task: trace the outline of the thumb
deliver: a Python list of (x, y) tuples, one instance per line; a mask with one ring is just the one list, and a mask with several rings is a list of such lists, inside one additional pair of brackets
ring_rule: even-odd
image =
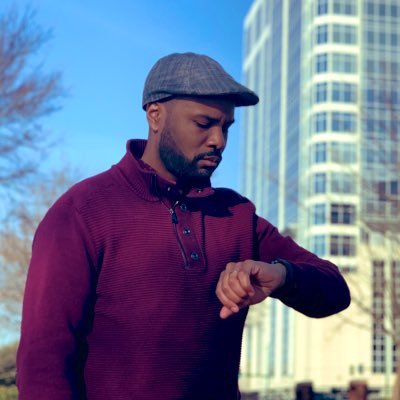
[(223, 306), (220, 311), (220, 318), (222, 319), (226, 319), (235, 313), (232, 310), (225, 306)]

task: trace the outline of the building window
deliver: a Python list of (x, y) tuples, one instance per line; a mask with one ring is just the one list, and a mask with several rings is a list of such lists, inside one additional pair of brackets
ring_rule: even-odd
[(275, 374), (276, 351), (276, 330), (275, 328), (277, 316), (277, 305), (276, 301), (272, 301), (270, 308), (270, 321), (271, 327), (269, 336), (270, 344), (268, 348), (268, 369), (267, 371), (268, 377), (273, 377)]
[(348, 173), (336, 172), (332, 172), (331, 177), (331, 191), (334, 193), (346, 193), (350, 194), (355, 193), (355, 185), (356, 183), (354, 174)]
[(330, 219), (332, 224), (336, 224), (353, 225), (355, 220), (355, 207), (354, 205), (344, 204), (340, 204), (332, 203), (330, 209), (331, 207), (330, 214)]
[(311, 237), (311, 251), (315, 254), (319, 256), (322, 256), (326, 255), (326, 236), (324, 235), (315, 235)]
[(321, 54), (317, 54), (316, 59), (315, 65), (315, 69), (317, 74), (320, 73), (327, 72), (328, 68), (328, 55), (327, 53), (323, 53)]
[(380, 32), (379, 35), (379, 44), (383, 46), (386, 44), (386, 34), (384, 32)]
[(351, 133), (356, 132), (357, 128), (356, 121), (356, 114), (352, 113), (334, 112), (332, 114), (332, 128), (331, 126), (332, 131), (336, 132), (340, 132)]
[(331, 161), (333, 162), (347, 164), (356, 162), (356, 149), (355, 144), (351, 143), (331, 142)]
[(333, 13), (335, 14), (352, 15), (356, 15), (356, 1), (354, 0), (334, 0), (333, 3)]
[(367, 133), (367, 137), (373, 137), (373, 134), (375, 130), (375, 120), (374, 118), (366, 117), (365, 118), (363, 121), (363, 131)]
[(355, 73), (357, 69), (357, 60), (356, 55), (351, 54), (337, 53), (332, 53), (332, 68), (333, 72), (346, 73)]
[(365, 102), (372, 103), (373, 103), (379, 99), (378, 93), (372, 88), (366, 88), (363, 92), (363, 97)]
[(390, 73), (394, 76), (396, 76), (397, 75), (399, 70), (399, 66), (400, 64), (397, 62), (394, 61), (390, 63)]
[(390, 195), (398, 195), (399, 193), (399, 181), (392, 181), (389, 183), (390, 187), (390, 192), (389, 190)]
[[(384, 149), (379, 148), (381, 147), (376, 148), (376, 147), (371, 148), (365, 147), (363, 153), (363, 159), (365, 163), (370, 164), (387, 164), (389, 159), (393, 156), (392, 152), (390, 150), (389, 152)], [(374, 142), (369, 145), (373, 146)]]
[(261, 7), (259, 7), (256, 13), (255, 20), (255, 41), (257, 41), (259, 37), (263, 27), (262, 26), (263, 23), (262, 18), (263, 17), (262, 12), (263, 11)]
[[(345, 274), (353, 273), (357, 271), (357, 266), (355, 265), (339, 265), (339, 268), (342, 273)], [(362, 370), (361, 365), (359, 369), (360, 370)]]
[(327, 157), (326, 144), (327, 143), (318, 143), (313, 146), (312, 155), (312, 159), (313, 163), (322, 163), (326, 162)]
[(367, 59), (366, 62), (366, 71), (371, 74), (375, 72), (377, 68), (376, 69), (376, 64), (375, 60), (369, 59)]
[(380, 373), (385, 372), (385, 368), (386, 360), (385, 356), (386, 354), (385, 343), (384, 326), (385, 298), (384, 294), (385, 280), (384, 262), (380, 260), (374, 260), (372, 265), (373, 269), (372, 287), (373, 297), (372, 307), (373, 309), (373, 330), (372, 334), (373, 338), (372, 343), (373, 347), (372, 356), (372, 365), (374, 373)]
[(324, 24), (324, 25), (317, 26), (316, 37), (316, 42), (319, 44), (323, 44), (328, 42), (328, 25)]
[(326, 191), (326, 173), (316, 173), (314, 176), (313, 189), (314, 187), (314, 193), (325, 193)]
[(375, 6), (374, 2), (368, 2), (366, 5), (367, 14), (370, 15), (375, 15), (374, 6)]
[(371, 45), (375, 43), (375, 35), (374, 31), (367, 31), (365, 32), (364, 33), (364, 34), (366, 38), (366, 42)]
[(322, 225), (326, 223), (326, 205), (322, 203), (320, 204), (316, 204), (312, 206), (312, 224), (315, 225)]
[[(400, 317), (398, 311), (398, 307), (400, 300), (400, 260), (391, 262), (391, 272), (392, 306), (392, 310), (391, 315), (393, 322), (393, 329), (397, 336), (400, 331)], [(397, 366), (397, 355), (396, 346), (394, 346), (393, 351), (393, 363), (394, 367)], [(393, 372), (396, 372), (396, 368), (394, 368)]]
[(396, 198), (399, 194), (399, 181), (395, 180), (391, 180), (393, 181), (380, 181), (376, 182), (375, 189), (375, 191), (378, 196), (380, 201), (390, 201), (395, 202)]
[(319, 112), (314, 115), (314, 132), (319, 133), (328, 131), (327, 130), (327, 113), (325, 112)]
[[(390, 318), (393, 325), (393, 331), (398, 333), (400, 320), (396, 308), (396, 304), (399, 304), (399, 291), (400, 261), (393, 261), (389, 264), (385, 266), (384, 260), (374, 259), (372, 265), (373, 268), (372, 291), (373, 330), (372, 335), (372, 367), (374, 373), (381, 373), (385, 372), (386, 364), (386, 357), (391, 357), (393, 368), (391, 372), (396, 372), (397, 360), (397, 351), (396, 344), (389, 348), (386, 347), (385, 334), (385, 328), (384, 324), (385, 318)], [(385, 276), (385, 267), (388, 267), (388, 273), (390, 273), (390, 278)]]
[(324, 15), (328, 13), (328, 0), (318, 0), (317, 5), (317, 15)]
[(249, 54), (252, 47), (252, 31), (251, 27), (245, 29), (245, 54), (247, 55)]
[(340, 82), (333, 82), (332, 85), (332, 100), (333, 102), (356, 103), (356, 86), (355, 84)]
[(356, 28), (355, 26), (349, 25), (337, 24), (333, 24), (332, 29), (332, 35), (333, 43), (346, 44), (357, 44)]
[(355, 237), (351, 236), (343, 235), (330, 235), (330, 255), (339, 256), (355, 256), (356, 253), (355, 248)]
[(282, 352), (282, 361), (281, 370), (283, 376), (289, 376), (289, 359), (290, 341), (290, 337), (289, 333), (291, 332), (289, 313), (290, 311), (288, 307), (283, 308), (283, 319)]
[(318, 83), (315, 85), (314, 92), (314, 102), (317, 103), (326, 102), (327, 100), (327, 83), (325, 82), (321, 82), (323, 83)]
[[(395, 105), (399, 104), (399, 98), (400, 92), (396, 90), (393, 90), (390, 92), (389, 99), (391, 105)], [(397, 136), (398, 132), (397, 131), (398, 121), (392, 121), (394, 134)]]

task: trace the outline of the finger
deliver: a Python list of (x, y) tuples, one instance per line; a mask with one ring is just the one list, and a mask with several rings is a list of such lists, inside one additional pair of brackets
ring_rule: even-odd
[(234, 271), (225, 271), (221, 275), (219, 282), (217, 286), (217, 293), (220, 300), (224, 305), (236, 312), (238, 311), (238, 308), (242, 308), (246, 306), (250, 303), (250, 300), (247, 292), (241, 288), (238, 276), (238, 272)]
[(240, 298), (236, 298), (234, 301), (231, 297), (229, 297), (233, 295), (227, 290), (226, 283), (226, 279), (221, 273), (221, 277), (219, 283), (218, 282), (216, 293), (218, 298), (223, 305), (224, 306), (232, 310), (233, 312), (237, 312), (239, 309), (239, 307), (237, 303), (240, 302)]
[(241, 269), (241, 262), (235, 263), (237, 262), (229, 262), (226, 266), (225, 271), (229, 272), (238, 271)]
[[(231, 262), (227, 264), (225, 271), (231, 272), (233, 275), (228, 277), (237, 278), (237, 282), (233, 282), (232, 288), (236, 291), (239, 296), (244, 296), (243, 290), (247, 295), (251, 287), (250, 278), (245, 278), (248, 273), (244, 268), (246, 263), (240, 262), (237, 263)], [(237, 272), (237, 276), (235, 275), (235, 271)]]
[(246, 307), (250, 304), (249, 293), (252, 294), (254, 293), (248, 274), (244, 271), (237, 270), (241, 265), (241, 263), (229, 263), (224, 271), (221, 273), (220, 278), (217, 284), (216, 293), (218, 298), (225, 307), (233, 312), (238, 312), (240, 308)]
[[(247, 295), (254, 295), (254, 289), (251, 280), (252, 271), (254, 262), (251, 260), (245, 260), (247, 261), (237, 263), (231, 262), (227, 264), (226, 271), (232, 272), (237, 271), (238, 281), (238, 285), (239, 283), (241, 289), (246, 292)], [(238, 295), (243, 296), (240, 290), (236, 290)], [(233, 285), (233, 289), (237, 288)]]
[(228, 291), (232, 291), (233, 295), (239, 297), (240, 299), (245, 298), (248, 294), (248, 290), (242, 285), (242, 281), (245, 282), (246, 278), (242, 276), (247, 274), (246, 273), (242, 271), (238, 270), (233, 270), (227, 274), (226, 282), (227, 288)]
[(229, 301), (237, 305), (241, 308), (245, 306), (249, 303), (249, 296), (248, 291), (244, 290), (241, 285), (239, 276), (241, 275), (239, 270), (239, 273), (235, 270), (225, 274), (221, 282), (221, 291)]
[(249, 274), (242, 270), (243, 271), (239, 271), (237, 276), (241, 289), (245, 292), (247, 296), (253, 296), (255, 292), (253, 286), (251, 282), (251, 279)]
[(223, 306), (220, 311), (220, 318), (222, 319), (226, 319), (235, 313), (233, 312), (228, 308), (224, 306)]

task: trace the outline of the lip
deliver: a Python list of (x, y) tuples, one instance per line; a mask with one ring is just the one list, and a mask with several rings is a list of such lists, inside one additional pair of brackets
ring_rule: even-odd
[(208, 156), (210, 157), (206, 157), (201, 160), (200, 159), (200, 163), (204, 166), (213, 167), (217, 167), (221, 160), (222, 159), (216, 156)]

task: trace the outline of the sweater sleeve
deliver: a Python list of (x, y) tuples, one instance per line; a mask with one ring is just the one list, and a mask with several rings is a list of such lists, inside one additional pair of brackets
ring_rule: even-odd
[(32, 256), (28, 272), (23, 305), (21, 336), (17, 357), (17, 382), (20, 400), (40, 399), (44, 400), (57, 399), (64, 400), (84, 397), (83, 368), (86, 353), (85, 338), (90, 325), (95, 289), (94, 251), (88, 234), (78, 212), (71, 204), (59, 200), (49, 211), (37, 229), (33, 243)]
[(264, 219), (256, 216), (256, 227), (258, 242), (258, 250), (260, 261), (271, 262), (277, 259), (283, 260), (288, 272), (288, 278), (284, 286), (273, 293), (272, 297), (280, 299), (283, 303), (308, 316), (317, 318), (324, 317), (337, 313), (348, 307), (350, 303), (350, 294), (347, 284), (336, 266), (330, 262), (319, 257), (298, 245), (289, 237), (282, 236), (274, 226)]

